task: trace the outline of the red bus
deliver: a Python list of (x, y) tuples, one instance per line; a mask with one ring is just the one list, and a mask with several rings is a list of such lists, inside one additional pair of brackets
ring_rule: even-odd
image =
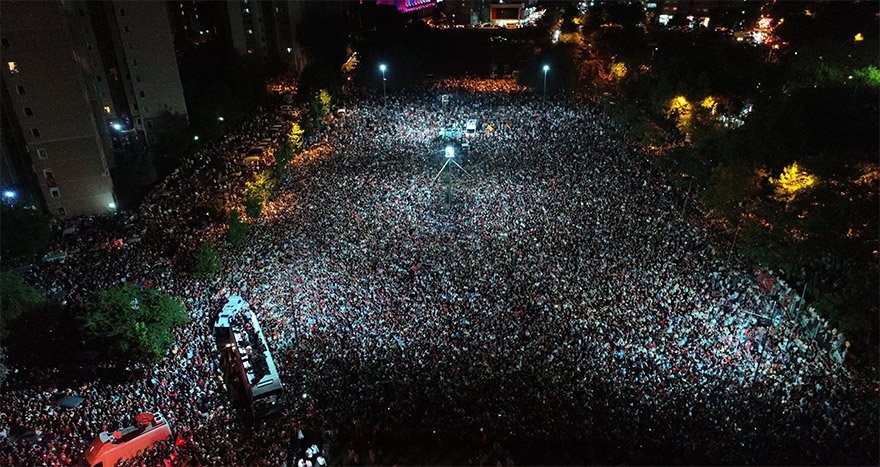
[(109, 467), (114, 466), (121, 460), (130, 459), (151, 448), (155, 443), (168, 439), (171, 435), (171, 429), (160, 412), (139, 414), (136, 418), (137, 424), (116, 432), (101, 432), (97, 438), (92, 442), (85, 455), (86, 462), (91, 466)]

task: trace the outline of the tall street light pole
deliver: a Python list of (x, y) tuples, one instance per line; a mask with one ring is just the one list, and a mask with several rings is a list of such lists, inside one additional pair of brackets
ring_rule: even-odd
[(547, 84), (547, 74), (550, 68), (549, 65), (544, 64), (543, 67), (544, 78), (543, 85), (543, 92), (544, 98), (546, 98)]
[(386, 89), (386, 78), (385, 73), (387, 69), (386, 65), (385, 64), (381, 64), (380, 63), (379, 68), (382, 74), (383, 96), (383, 98), (387, 98)]

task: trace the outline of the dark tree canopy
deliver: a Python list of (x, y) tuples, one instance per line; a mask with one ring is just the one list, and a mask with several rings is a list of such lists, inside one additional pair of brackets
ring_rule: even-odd
[(173, 342), (172, 327), (187, 322), (187, 317), (184, 306), (181, 302), (166, 294), (155, 289), (128, 285), (122, 287), (93, 293), (86, 298), (80, 306), (79, 318), (85, 337), (89, 339), (94, 347), (104, 352), (112, 359), (124, 361), (133, 360), (147, 362), (156, 362), (164, 356)]
[(49, 217), (41, 211), (34, 208), (12, 207), (4, 205), (0, 210), (0, 248), (5, 259), (12, 259), (22, 257), (28, 257), (46, 252), (49, 246), (51, 234)]

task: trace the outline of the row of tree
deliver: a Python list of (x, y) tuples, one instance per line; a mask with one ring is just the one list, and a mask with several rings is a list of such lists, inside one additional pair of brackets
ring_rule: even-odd
[[(254, 174), (253, 179), (246, 183), (242, 194), (243, 206), (229, 209), (227, 221), (227, 239), (233, 245), (240, 245), (246, 240), (250, 221), (261, 217), (265, 206), (285, 176), (295, 156), (301, 153), (308, 137), (318, 131), (323, 120), (331, 111), (331, 96), (327, 90), (321, 89), (313, 97), (306, 113), (301, 120), (293, 123), (285, 141), (274, 154), (274, 163), (266, 170)], [(222, 263), (219, 254), (209, 243), (203, 242), (194, 253), (193, 272), (196, 277), (203, 279), (209, 279), (222, 269)]]

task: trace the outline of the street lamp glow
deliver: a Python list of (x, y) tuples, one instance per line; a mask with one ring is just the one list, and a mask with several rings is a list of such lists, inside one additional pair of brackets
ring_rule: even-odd
[(113, 129), (117, 131), (121, 131), (123, 128), (123, 126), (119, 123), (114, 123), (111, 125)]
[(115, 210), (117, 208), (117, 204), (115, 202), (111, 202), (108, 204), (108, 208), (111, 210)]
[(218, 121), (223, 122), (225, 120), (223, 116), (219, 116), (218, 119)]
[(445, 157), (450, 159), (455, 157), (454, 150), (455, 149), (451, 146), (447, 146), (445, 149)]
[(547, 82), (547, 72), (548, 72), (550, 68), (548, 64), (544, 64), (546, 65), (543, 65), (543, 79), (544, 77), (543, 84), (543, 98), (546, 98)]
[(379, 68), (382, 74), (382, 82), (383, 94), (383, 98), (387, 98), (386, 87), (386, 80), (385, 73), (387, 69), (386, 65), (383, 63), (379, 65)]
[(196, 141), (200, 140), (199, 139), (199, 137), (200, 136), (197, 135), (193, 136), (193, 140)]
[(17, 193), (15, 191), (11, 190), (5, 190), (3, 193), (3, 197), (7, 199), (13, 199), (17, 197)]

